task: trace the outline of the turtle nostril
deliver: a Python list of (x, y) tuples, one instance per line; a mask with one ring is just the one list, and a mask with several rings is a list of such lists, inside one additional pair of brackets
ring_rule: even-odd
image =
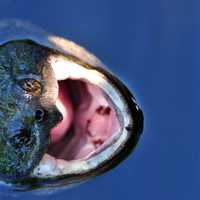
[(57, 112), (58, 120), (60, 123), (63, 119), (63, 115), (59, 112)]
[(53, 115), (54, 117), (54, 121), (55, 119), (54, 124), (55, 122), (54, 126), (58, 126), (56, 125), (58, 124), (63, 120), (63, 116), (61, 112), (59, 110), (55, 110), (57, 111), (54, 111)]
[(41, 109), (37, 109), (35, 113), (35, 118), (38, 122), (42, 122), (44, 120), (45, 116), (45, 111)]

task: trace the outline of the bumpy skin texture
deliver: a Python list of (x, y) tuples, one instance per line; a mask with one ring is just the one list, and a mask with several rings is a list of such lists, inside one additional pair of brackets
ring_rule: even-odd
[(54, 72), (48, 62), (48, 56), (52, 53), (48, 50), (28, 40), (21, 41), (13, 41), (0, 46), (0, 178), (6, 180), (17, 180), (26, 178), (41, 159), (46, 149), (49, 142), (51, 128), (57, 124), (62, 118), (62, 116), (56, 108), (55, 103), (58, 93), (58, 89), (57, 82), (54, 76)]

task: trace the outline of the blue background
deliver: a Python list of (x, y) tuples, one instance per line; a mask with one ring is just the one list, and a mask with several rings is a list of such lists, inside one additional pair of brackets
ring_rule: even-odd
[(114, 72), (120, 76), (133, 91), (144, 112), (145, 118), (145, 127), (143, 135), (135, 151), (128, 159), (115, 169), (108, 173), (80, 186), (55, 193), (50, 196), (33, 196), (29, 194), (22, 194), (21, 196), (29, 196), (29, 200), (35, 199), (39, 200), (44, 198), (61, 200), (66, 199), (72, 200), (87, 199), (100, 200), (104, 199), (149, 200), (193, 200), (200, 199), (200, 156), (199, 109), (200, 94), (198, 90), (200, 66), (200, 26), (200, 0), (126, 0), (122, 1), (112, 0), (86, 0), (82, 1), (52, 0), (47, 1), (39, 0), (0, 0), (0, 19), (11, 18), (18, 18), (27, 20), (50, 32), (73, 40), (90, 50), (103, 60)]

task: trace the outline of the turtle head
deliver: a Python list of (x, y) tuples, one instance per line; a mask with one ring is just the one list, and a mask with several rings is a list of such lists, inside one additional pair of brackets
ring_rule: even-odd
[(58, 122), (62, 120), (62, 116), (55, 105), (56, 99), (58, 95), (58, 86), (52, 69), (48, 61), (49, 51), (40, 47), (40, 46), (31, 41), (24, 40), (22, 41), (12, 41), (0, 46), (0, 174), (1, 178), (6, 180), (10, 179), (15, 180), (26, 178), (40, 161), (46, 150), (49, 143), (51, 128), (55, 126)]

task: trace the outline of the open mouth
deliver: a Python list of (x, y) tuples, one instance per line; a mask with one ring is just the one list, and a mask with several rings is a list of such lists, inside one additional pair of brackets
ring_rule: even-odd
[(57, 106), (63, 116), (63, 120), (52, 130), (51, 135), (51, 144), (49, 148), (49, 154), (59, 159), (68, 160), (66, 161), (81, 159), (85, 159), (89, 157), (93, 154), (99, 149), (118, 131), (119, 127), (119, 123), (117, 118), (116, 113), (112, 106), (104, 96), (102, 91), (95, 86), (89, 83), (82, 81), (65, 80), (59, 82), (59, 97), (57, 101)]
[[(136, 102), (135, 98), (125, 85), (115, 76), (111, 74), (97, 58), (78, 45), (70, 41), (52, 35), (48, 35), (44, 32), (27, 24), (22, 25), (22, 22), (7, 23), (6, 21), (0, 29), (5, 37), (1, 38), (1, 63), (0, 70), (2, 75), (1, 80), (2, 85), (1, 89), (2, 95), (1, 102), (6, 102), (3, 106), (1, 132), (1, 147), (0, 151), (1, 155), (0, 178), (9, 183), (13, 183), (19, 186), (26, 185), (25, 188), (35, 189), (39, 187), (58, 186), (65, 184), (80, 182), (101, 174), (113, 168), (127, 158), (135, 147), (143, 130), (143, 114)], [(52, 128), (61, 118), (61, 112), (64, 119), (58, 124)], [(23, 127), (28, 127), (28, 130)]]
[[(103, 89), (98, 86), (103, 79), (96, 73), (77, 64), (67, 61), (62, 61), (59, 59), (52, 58), (51, 62), (58, 82), (59, 90), (59, 94), (56, 103), (57, 107), (63, 116), (63, 120), (51, 130), (51, 141), (48, 150), (39, 164), (35, 169), (32, 176), (41, 177), (52, 177), (75, 173), (79, 173), (84, 170), (87, 171), (90, 167), (88, 161), (93, 157), (104, 151), (107, 147), (111, 146), (118, 136), (121, 130), (121, 123), (113, 102), (107, 93)], [(102, 87), (106, 87), (104, 81), (101, 83)]]

